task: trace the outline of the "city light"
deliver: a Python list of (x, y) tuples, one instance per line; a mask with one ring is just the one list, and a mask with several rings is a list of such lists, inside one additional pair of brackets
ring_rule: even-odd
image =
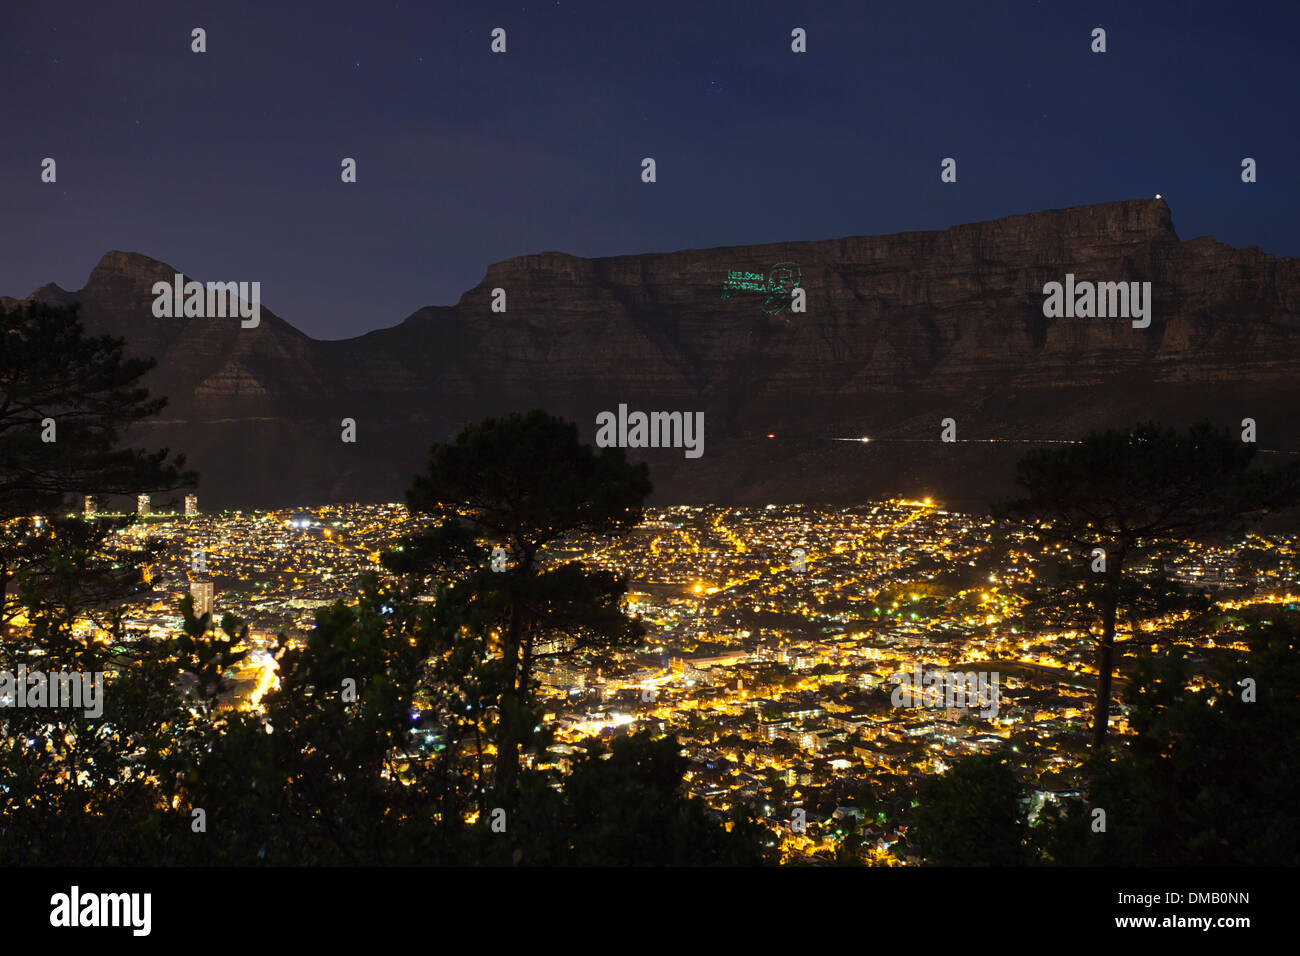
[[(1025, 540), (1001, 558), (993, 553), (989, 518), (935, 510), (926, 498), (888, 500), (846, 510), (777, 505), (751, 509), (704, 506), (649, 509), (641, 526), (619, 544), (577, 539), (541, 563), (581, 560), (631, 579), (624, 613), (639, 615), (647, 631), (637, 646), (596, 663), (581, 654), (542, 658), (537, 697), (556, 747), (578, 747), (587, 738), (650, 728), (676, 734), (689, 761), (688, 790), (717, 807), (734, 805), (744, 793), (766, 794), (768, 772), (780, 772), (808, 795), (833, 779), (810, 768), (822, 760), (838, 780), (870, 781), (881, 774), (943, 773), (964, 755), (996, 749), (1015, 729), (1033, 725), (1042, 708), (1019, 708), (1016, 701), (1038, 683), (1071, 704), (1052, 719), (1082, 736), (1091, 712), (1089, 647), (1078, 628), (1042, 629), (1027, 635), (1010, 623), (1022, 605), (1016, 586), (1031, 579), (1027, 566), (1056, 550)], [(159, 559), (160, 582), (170, 567), (187, 568), (193, 551), (204, 551), (213, 582), (250, 582), (242, 587), (212, 586), (213, 620), (228, 612), (256, 622), (258, 637), (248, 656), (232, 672), (233, 688), (223, 705), (257, 711), (280, 686), (277, 661), (263, 647), (284, 631), (299, 646), (316, 626), (315, 613), (344, 595), (355, 606), (360, 577), (417, 528), (404, 506), (344, 506), (293, 513), (194, 514), (181, 523), (160, 518), (149, 530), (173, 556)], [(891, 676), (919, 665), (1004, 672), (999, 718), (967, 720), (948, 710), (865, 708), (863, 694), (890, 694)], [(164, 638), (181, 625), (174, 603), (164, 591), (126, 615), (133, 639)], [(1231, 575), (1230, 551), (1206, 550), (1185, 561), (1184, 579), (1222, 581)], [(940, 567), (916, 561), (930, 554), (953, 570), (992, 559), (1001, 562), (980, 577), (998, 587), (976, 591)], [(1190, 612), (1178, 611), (1141, 621), (1139, 633), (1146, 639), (1177, 640)], [(1300, 601), (1300, 582), (1243, 598), (1222, 597), (1223, 609)], [(891, 754), (914, 740), (931, 753), (920, 764)], [(793, 836), (783, 844), (788, 855), (815, 853), (816, 844)], [(886, 828), (863, 852), (877, 854), (898, 837)], [(1032, 680), (1006, 678), (1011, 662), (1034, 668)], [(795, 572), (789, 557), (797, 547), (807, 551), (807, 571)], [(122, 548), (138, 548), (139, 529), (118, 531)], [(386, 621), (397, 609), (387, 598), (375, 605)], [(283, 535), (324, 525), (321, 535)], [(422, 727), (418, 746), (437, 747)], [(549, 655), (564, 649), (557, 645), (534, 648)], [(556, 753), (539, 759), (558, 766)], [(740, 742), (718, 750), (722, 738)]]

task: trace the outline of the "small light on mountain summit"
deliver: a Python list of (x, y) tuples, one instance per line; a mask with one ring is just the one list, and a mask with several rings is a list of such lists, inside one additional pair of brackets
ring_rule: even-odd
[(1160, 194), (1156, 194), (1155, 197), (1157, 199), (1162, 199), (1162, 195)]

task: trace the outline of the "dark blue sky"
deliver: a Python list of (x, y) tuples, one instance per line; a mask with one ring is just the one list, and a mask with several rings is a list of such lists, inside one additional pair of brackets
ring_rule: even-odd
[[(1164, 194), (1183, 239), (1205, 234), (1279, 255), (1300, 255), (1298, 3), (1006, 2), (605, 2), (297, 3), (163, 0), (120, 4), (80, 1), (5, 5), (0, 63), (0, 202), (6, 237), (0, 257), (0, 294), (23, 296), (47, 280), (78, 289), (103, 251), (122, 248), (162, 259), (200, 279), (261, 281), (264, 305), (313, 336), (336, 339), (396, 323), (422, 305), (454, 303), (491, 262), (546, 249), (595, 256), (930, 229), (1036, 210)], [(958, 160), (958, 183), (941, 184), (938, 163), (948, 155)], [(58, 184), (40, 183), (40, 162), (47, 155), (58, 160)], [(1242, 184), (1239, 164), (1246, 155), (1259, 161), (1258, 183)], [(491, 29), (508, 30), (508, 53), (489, 53)], [(358, 159), (358, 183), (340, 183), (340, 160)], [(190, 30), (206, 28), (208, 53), (190, 53)], [(790, 52), (790, 30), (808, 30), (808, 53)], [(657, 159), (658, 183), (639, 181), (644, 156)], [(1107, 29), (1108, 53), (1090, 53), (1090, 32)]]

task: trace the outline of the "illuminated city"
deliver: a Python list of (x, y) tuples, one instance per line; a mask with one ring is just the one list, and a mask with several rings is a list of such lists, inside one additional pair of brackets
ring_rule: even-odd
[[(1153, 928), (1231, 935), (1289, 923), (1277, 871), (1300, 867), (1300, 132), (1300, 4), (644, 3), (57, 2), (5, 4), (0, 202), (10, 237), (0, 253), (0, 905), (18, 939), (59, 952), (150, 938), (184, 956), (205, 945), (286, 949), (596, 946), (960, 946), (983, 942), (1063, 951)], [(1178, 951), (1187, 935), (1146, 934)]]
[[(631, 535), (598, 549), (574, 540), (552, 549), (548, 561), (589, 561), (630, 577), (625, 611), (647, 624), (646, 642), (593, 660), (579, 652), (541, 667), (539, 698), (557, 741), (538, 765), (566, 769), (566, 756), (583, 737), (647, 729), (676, 735), (690, 761), (687, 788), (721, 812), (740, 802), (765, 808), (786, 856), (831, 854), (843, 816), (859, 813), (860, 794), (894, 779), (942, 772), (961, 756), (1032, 742), (1043, 751), (1038, 799), (1077, 792), (1096, 679), (1090, 645), (1075, 628), (1023, 630), (1015, 622), (1043, 551), (1023, 541), (998, 550), (989, 519), (949, 512), (930, 500), (893, 500), (849, 510), (780, 505), (754, 509), (690, 506), (652, 509)], [(252, 707), (275, 681), (275, 663), (265, 651), (280, 632), (296, 643), (313, 627), (315, 611), (354, 591), (362, 572), (378, 570), (381, 553), (399, 544), (419, 524), (402, 504), (189, 515), (154, 513), (118, 534), (118, 548), (135, 550), (149, 537), (164, 547), (148, 571), (161, 584), (125, 616), (130, 640), (164, 640), (182, 624), (177, 605), (191, 578), (214, 587), (214, 621), (229, 613), (247, 622), (253, 653), (237, 671), (230, 705)], [(1186, 545), (1160, 570), (1211, 596), (1229, 617), (1252, 607), (1300, 602), (1292, 539), (1251, 534), (1238, 547)], [(890, 704), (895, 675), (919, 667), (957, 672), (978, 670), (1000, 674), (1001, 702), (995, 716), (974, 707), (900, 707)], [(1183, 613), (1141, 622), (1151, 642), (1177, 643)], [(1275, 565), (1256, 577), (1238, 574), (1242, 548), (1276, 555)], [(865, 823), (872, 860), (894, 862), (885, 852), (898, 835)], [(786, 823), (792, 807), (806, 808), (807, 832), (792, 833)], [(1242, 649), (1229, 623), (1208, 647)], [(1128, 730), (1123, 708), (1110, 718), (1119, 735)], [(204, 555), (206, 575), (193, 572), (195, 553)], [(773, 808), (775, 786), (784, 808)]]

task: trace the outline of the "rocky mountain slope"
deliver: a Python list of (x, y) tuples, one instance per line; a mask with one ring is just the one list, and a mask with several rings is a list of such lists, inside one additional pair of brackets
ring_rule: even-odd
[[(424, 307), (396, 326), (345, 341), (314, 341), (263, 307), (260, 326), (244, 330), (237, 319), (154, 318), (151, 287), (182, 269), (131, 253), (108, 252), (78, 293), (45, 285), (30, 297), (80, 304), (88, 328), (127, 337), (131, 350), (160, 359), (147, 384), (171, 404), (136, 440), (185, 451), (201, 473), (200, 500), (206, 508), (399, 499), (432, 441), (449, 439), (463, 424), (489, 415), (541, 406), (575, 420), (588, 441), (603, 409), (704, 411), (704, 455), (688, 460), (680, 449), (645, 449), (659, 501), (852, 502), (880, 494), (934, 495), (957, 507), (980, 508), (1009, 489), (1012, 464), (1034, 440), (1075, 438), (1091, 427), (1155, 418), (1177, 424), (1203, 417), (1234, 426), (1255, 417), (1263, 449), (1299, 449), (1300, 261), (1222, 245), (1209, 236), (1181, 242), (1164, 200), (1137, 200), (1020, 215), (938, 231), (590, 259), (550, 251), (497, 263), (454, 307)], [(1127, 318), (1044, 318), (1043, 285), (1070, 273), (1081, 281), (1151, 281), (1154, 306), (1150, 328), (1135, 329)], [(806, 292), (806, 312), (794, 314), (785, 302), (794, 283)], [(956, 419), (958, 443), (939, 443), (941, 418)], [(342, 418), (357, 420), (357, 443), (340, 441)], [(492, 311), (495, 288), (504, 290), (506, 312)], [(871, 435), (870, 444), (831, 440)]]

